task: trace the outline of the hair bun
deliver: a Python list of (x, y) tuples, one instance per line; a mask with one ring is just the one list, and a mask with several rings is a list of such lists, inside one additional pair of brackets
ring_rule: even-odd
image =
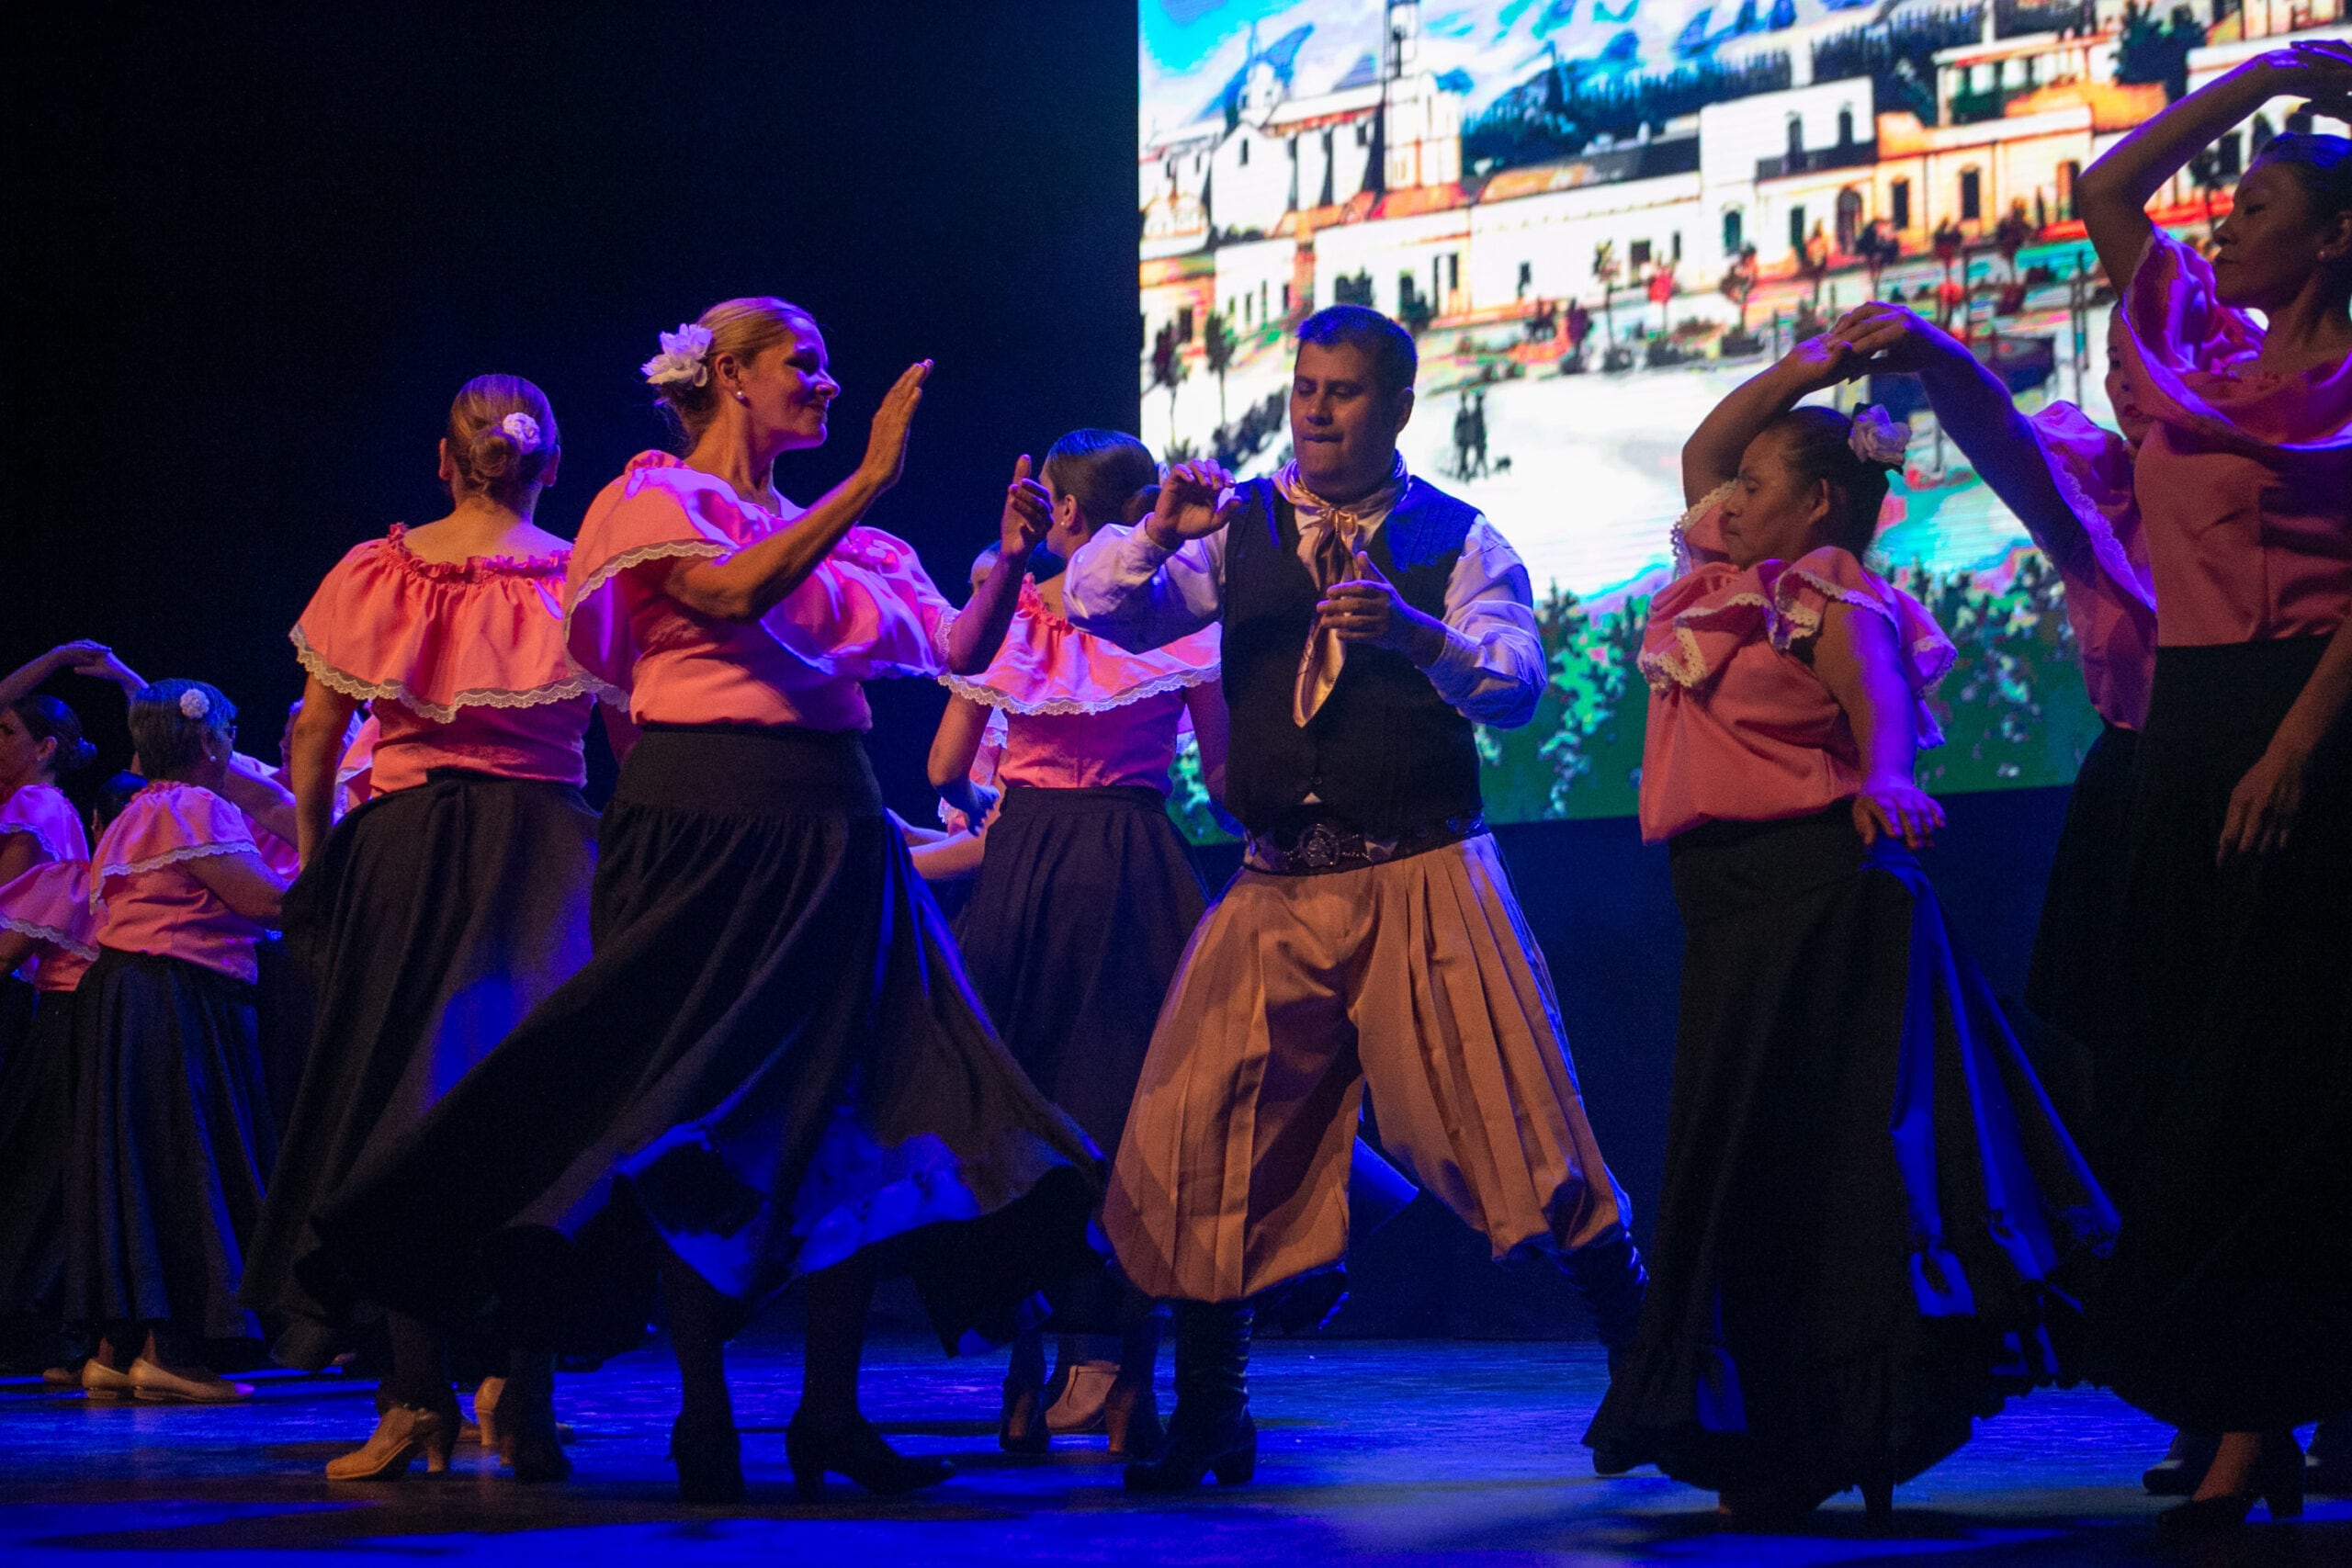
[(52, 761), (51, 766), (54, 773), (61, 775), (74, 773), (86, 767), (96, 759), (96, 750), (86, 739), (76, 738), (70, 747), (61, 745)]
[(484, 484), (504, 478), (513, 471), (522, 454), (517, 442), (498, 424), (490, 424), (473, 434), (469, 450), (469, 468), (477, 480)]

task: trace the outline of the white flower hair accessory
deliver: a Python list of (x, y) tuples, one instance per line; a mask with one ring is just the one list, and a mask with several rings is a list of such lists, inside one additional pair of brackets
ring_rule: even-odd
[(211, 710), (211, 702), (207, 694), (199, 688), (190, 687), (182, 692), (177, 700), (178, 710), (187, 718), (198, 721), (206, 720)]
[(541, 443), (541, 428), (537, 421), (526, 412), (515, 412), (508, 414), (501, 421), (500, 429), (514, 442), (521, 452), (529, 453), (537, 450)]
[(707, 358), (714, 336), (710, 331), (695, 322), (685, 322), (673, 333), (660, 333), (662, 352), (640, 367), (646, 380), (656, 387), (675, 384), (702, 386), (709, 375)]
[(1874, 405), (1864, 405), (1854, 413), (1849, 436), (1849, 448), (1862, 460), (1891, 468), (1902, 466), (1909, 445), (1908, 423), (1896, 422), (1884, 410)]

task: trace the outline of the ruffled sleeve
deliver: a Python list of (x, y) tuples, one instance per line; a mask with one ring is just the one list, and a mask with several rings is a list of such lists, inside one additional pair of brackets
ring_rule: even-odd
[[(1716, 559), (1694, 564), (1652, 599), (1637, 664), (1653, 691), (1662, 694), (1677, 687), (1699, 692), (1713, 683), (1742, 644), (1771, 636), (1772, 604), (1755, 569), (1736, 569), (1727, 560)], [(1678, 530), (1678, 556), (1682, 552)]]
[[(639, 653), (629, 603), (616, 591), (634, 567), (683, 557), (724, 560), (794, 521), (744, 502), (722, 482), (660, 452), (633, 458), (610, 503), (593, 507), (573, 552), (567, 593), (567, 642), (573, 663), (606, 684), (626, 692)], [(760, 624), (774, 644), (820, 677), (936, 676), (944, 668), (947, 631), (956, 614), (928, 578), (913, 547), (879, 529), (852, 527), (806, 581), (764, 615)]]
[(139, 792), (107, 828), (94, 854), (89, 893), (94, 907), (103, 903), (106, 885), (115, 879), (210, 856), (259, 852), (245, 816), (235, 805), (198, 785), (158, 782)]
[(2352, 358), (2290, 376), (2267, 373), (2257, 365), (2266, 333), (2251, 315), (2220, 301), (2211, 265), (2194, 249), (2159, 230), (2153, 236), (2125, 291), (2123, 350), (2138, 400), (2154, 417), (2166, 423), (2195, 429), (2212, 441), (2290, 449), (2331, 450), (2352, 446)]
[(957, 613), (932, 581), (911, 546), (883, 530), (856, 525), (849, 530), (810, 577), (766, 615), (761, 624), (780, 646), (822, 675), (858, 680), (899, 676), (934, 678), (944, 671), (948, 632)]
[(1789, 564), (1765, 562), (1758, 577), (1771, 597), (1772, 645), (1783, 649), (1817, 634), (1829, 605), (1842, 603), (1883, 618), (1895, 633), (1904, 677), (1915, 696), (1917, 743), (1922, 747), (1940, 746), (1944, 738), (1928, 700), (1956, 660), (1957, 649), (1927, 610), (1911, 596), (1867, 570), (1849, 550), (1825, 546)]
[(1706, 564), (1726, 562), (1730, 555), (1722, 530), (1721, 512), (1736, 481), (1726, 481), (1690, 506), (1672, 526), (1670, 536), (1675, 574), (1679, 578)]
[(940, 679), (960, 696), (1000, 711), (1027, 715), (1101, 713), (1218, 679), (1221, 627), (1214, 625), (1147, 653), (1131, 653), (1104, 638), (1079, 630), (1047, 606), (1034, 581), (1023, 580), (1017, 609), (1001, 649), (985, 671), (968, 678), (945, 673)]
[(63, 791), (42, 782), (19, 786), (0, 802), (0, 835), (23, 834), (39, 845), (43, 861), (84, 861), (89, 857), (88, 843), (81, 818)]
[(86, 863), (79, 860), (52, 860), (27, 872), (0, 887), (0, 930), (15, 931), (39, 944), (88, 962), (99, 956), (92, 938), (93, 925), (89, 904)]
[(305, 671), (331, 689), (363, 701), (395, 701), (433, 722), (450, 724), (466, 706), (524, 708), (565, 702), (585, 694), (612, 695), (605, 684), (570, 662), (564, 645), (561, 593), (568, 551), (532, 558), (479, 558), (459, 562), (427, 562), (410, 551), (397, 525), (387, 537), (356, 546), (323, 581), (289, 635)]
[(2077, 531), (2064, 537), (2036, 536), (2036, 542), (2065, 576), (2077, 582), (2101, 573), (2135, 600), (2152, 608), (2155, 598), (2133, 490), (2133, 459), (2123, 437), (2094, 423), (2075, 403), (2055, 401), (2027, 420), (2047, 469)]

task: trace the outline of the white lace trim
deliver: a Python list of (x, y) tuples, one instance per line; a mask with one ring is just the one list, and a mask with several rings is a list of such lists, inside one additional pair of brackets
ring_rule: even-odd
[(256, 843), (248, 840), (184, 846), (158, 855), (129, 863), (109, 863), (95, 869), (91, 877), (89, 899), (92, 909), (96, 912), (104, 908), (103, 886), (109, 879), (153, 871), (198, 859), (245, 852), (259, 853)]
[[(2091, 500), (2072, 466), (2059, 459), (2048, 444), (2039, 425), (2028, 420), (2038, 450), (2059, 494), (2086, 536), (2085, 541), (2092, 567), (2101, 570), (2134, 600), (2152, 611), (2154, 607), (2153, 593), (2130, 567), (2129, 557), (2105, 513)], [(2065, 569), (2056, 550), (2037, 534), (2034, 541), (2063, 572)]]
[[(950, 607), (941, 614), (932, 627), (929, 639), (933, 655), (944, 670), (950, 660), (950, 637), (953, 627), (963, 613), (960, 609)], [(940, 678), (944, 681), (950, 681), (949, 675), (942, 674)]]
[(937, 678), (956, 694), (984, 706), (1023, 716), (1080, 715), (1110, 712), (1172, 691), (1186, 690), (1220, 679), (1219, 668), (1178, 671), (1153, 677), (1110, 697), (1092, 701), (1076, 698), (1053, 698), (1036, 702), (1025, 702), (991, 688), (947, 672)]
[(0, 913), (0, 930), (12, 931), (53, 946), (67, 953), (85, 961), (95, 962), (100, 950), (95, 945), (78, 940), (66, 931)]
[(692, 558), (713, 558), (729, 554), (729, 547), (712, 541), (697, 539), (665, 541), (624, 551), (601, 563), (571, 598), (563, 621), (567, 662), (601, 701), (627, 714), (629, 708), (629, 694), (585, 670), (570, 650), (571, 621), (578, 609), (618, 574), (654, 559)]
[(79, 857), (70, 856), (51, 840), (39, 825), (28, 819), (0, 820), (0, 834), (22, 833), (32, 838), (43, 850), (48, 860), (55, 861)]
[(361, 701), (391, 700), (436, 723), (452, 723), (465, 707), (524, 709), (573, 700), (583, 695), (605, 697), (610, 687), (583, 671), (549, 685), (524, 691), (492, 688), (460, 690), (447, 705), (424, 698), (398, 681), (370, 682), (336, 669), (307, 641), (299, 626), (288, 634), (303, 670), (332, 690)]
[(1676, 579), (1687, 575), (1694, 567), (1687, 537), (1689, 527), (1728, 497), (1737, 481), (1733, 479), (1725, 481), (1689, 506), (1670, 525), (1669, 539)]
[(1741, 593), (1679, 611), (1670, 619), (1677, 644), (1672, 650), (1657, 654), (1643, 653), (1635, 661), (1653, 690), (1663, 694), (1671, 685), (1693, 688), (1710, 673), (1691, 627), (1744, 606), (1765, 609), (1769, 624), (1774, 606), (1762, 593)]

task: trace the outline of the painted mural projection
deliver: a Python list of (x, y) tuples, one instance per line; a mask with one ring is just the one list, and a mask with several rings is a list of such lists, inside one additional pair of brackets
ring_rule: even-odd
[[(2029, 410), (2063, 397), (2112, 423), (2102, 385), (2109, 290), (2072, 210), (2080, 171), (2154, 109), (2289, 36), (2352, 36), (2343, 0), (2205, 0), (2154, 8), (2108, 0), (1497, 0), (1455, 6), (1396, 0), (1143, 0), (1138, 160), (1142, 434), (1167, 456), (1212, 455), (1250, 475), (1286, 459), (1287, 330), (1316, 307), (1353, 300), (1396, 316), (1417, 333), (1422, 363), (1408, 462), (1487, 510), (1528, 559), (1554, 663), (1553, 688), (1534, 726), (1486, 738), (1489, 814), (1501, 820), (1632, 812), (1647, 693), (1633, 664), (1646, 596), (1663, 581), (1681, 442), (1717, 399), (1778, 354), (1871, 298), (1905, 302), (1964, 337)], [(1931, 786), (1948, 790), (2066, 783), (2098, 727), (2077, 677), (2055, 577), (1939, 431), (1912, 380), (1888, 377), (1836, 393), (1909, 415), (1913, 443), (1879, 552), (1962, 643), (1964, 657), (1941, 693), (1949, 745), (1922, 758)], [(2222, 139), (2159, 199), (2159, 220), (2195, 239), (2227, 208), (2233, 179), (2269, 134), (2307, 124), (2301, 104), (2279, 100)]]

